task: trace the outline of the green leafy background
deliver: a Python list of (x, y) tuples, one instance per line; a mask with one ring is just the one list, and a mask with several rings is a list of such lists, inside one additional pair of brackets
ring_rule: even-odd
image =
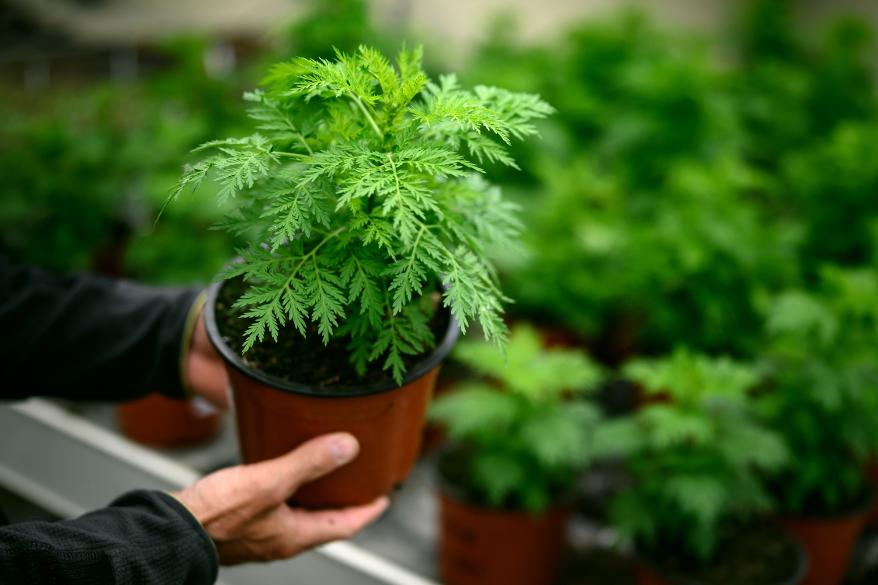
[[(484, 85), (539, 95), (557, 111), (534, 124), (542, 139), (513, 142), (504, 153), (481, 144), (483, 177), (456, 183), (479, 193), (491, 213), (508, 217), (516, 205), (525, 246), (515, 247), (489, 232), (496, 245), (482, 252), (499, 259), (497, 277), (514, 319), (562, 329), (581, 346), (576, 358), (542, 353), (532, 331), (514, 335), (505, 363), (491, 348), (465, 343), (457, 354), (479, 374), (435, 409), (474, 466), (464, 489), (486, 504), (541, 509), (592, 461), (610, 459), (621, 463), (633, 483), (612, 505), (612, 521), (622, 534), (646, 547), (666, 539), (701, 559), (709, 557), (725, 524), (765, 513), (798, 514), (844, 510), (860, 500), (868, 488), (863, 470), (878, 454), (875, 308), (878, 304), (878, 122), (874, 86), (872, 28), (855, 17), (841, 18), (808, 37), (798, 27), (793, 0), (759, 0), (744, 4), (732, 27), (710, 38), (658, 26), (642, 14), (626, 12), (570, 25), (546, 42), (520, 43), (513, 18), (498, 21), (458, 72), (461, 87)], [(134, 82), (61, 83), (37, 94), (10, 83), (0, 84), (0, 244), (4, 252), (55, 271), (98, 270), (159, 283), (207, 282), (253, 234), (210, 229), (231, 211), (219, 186), (204, 185), (158, 214), (192, 148), (209, 140), (251, 133), (241, 93), (253, 90), (270, 64), (297, 56), (333, 59), (332, 45), (350, 55), (363, 42), (392, 54), (408, 32), (375, 30), (362, 0), (314, 2), (306, 18), (281, 30), (261, 52), (228, 74), (208, 74), (202, 60), (212, 40), (180, 39), (159, 48), (171, 64)], [(612, 419), (601, 416), (594, 405), (591, 378), (570, 396), (582, 350), (602, 363), (604, 375), (637, 379), (643, 400), (635, 413)], [(264, 140), (296, 142), (268, 87), (247, 99)], [(343, 300), (370, 294), (369, 277), (382, 270), (365, 259), (338, 267), (336, 278), (347, 283)], [(464, 163), (411, 151), (426, 175)], [(266, 144), (257, 139), (220, 145), (242, 157), (257, 154)], [(320, 152), (318, 168), (330, 169), (358, 155), (354, 152)], [(420, 277), (401, 271), (397, 307), (402, 309)], [(443, 51), (428, 41), (427, 74), (438, 81)], [(280, 243), (309, 223), (292, 217), (271, 235)], [(251, 177), (229, 162), (227, 184), (246, 187)], [(424, 101), (458, 95), (446, 78)], [(370, 187), (350, 181), (341, 196), (356, 200)], [(493, 223), (470, 209), (474, 229), (491, 231)], [(530, 442), (510, 438), (511, 427), (529, 429)], [(309, 219), (330, 212), (314, 200)], [(273, 214), (290, 213), (280, 193)], [(358, 132), (339, 119), (333, 133)], [(376, 242), (387, 236), (373, 226)]]

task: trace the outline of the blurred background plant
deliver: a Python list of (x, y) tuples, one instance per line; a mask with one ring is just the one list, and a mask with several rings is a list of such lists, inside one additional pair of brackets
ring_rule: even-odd
[(544, 349), (539, 335), (531, 327), (521, 326), (512, 331), (505, 358), (489, 342), (461, 341), (452, 358), (465, 364), (483, 378), (462, 385), (454, 392), (438, 398), (431, 407), (430, 418), (445, 428), (454, 446), (444, 459), (444, 474), (451, 488), (467, 501), (488, 507), (539, 512), (569, 496), (579, 474), (592, 460), (591, 433), (602, 417), (596, 405), (575, 399), (596, 388), (601, 379), (600, 369), (581, 351), (565, 349)]
[(126, 148), (130, 119), (121, 105), (125, 103), (117, 89), (104, 86), (80, 96), (49, 96), (38, 104), (29, 103), (16, 110), (8, 105), (0, 132), (0, 174), (3, 178), (3, 195), (0, 201), (1, 238), (6, 247), (23, 259), (56, 271), (95, 268), (99, 251), (112, 248), (127, 230), (132, 200), (133, 176), (140, 173)]
[(218, 127), (234, 129), (240, 120), (237, 85), (233, 80), (208, 76), (201, 60), (207, 46), (203, 40), (183, 39), (159, 47), (159, 54), (177, 64), (136, 84), (107, 80), (91, 86), (68, 86), (33, 103), (29, 94), (6, 88), (11, 104), (8, 114), (9, 123), (0, 128), (1, 163), (4, 180), (0, 219), (2, 245), (14, 256), (55, 271), (92, 270), (118, 276), (127, 275), (153, 282), (189, 283), (210, 278), (229, 257), (230, 243), (206, 229), (217, 219), (216, 205), (203, 205), (210, 194), (168, 213), (160, 224), (153, 224), (160, 207), (179, 175), (180, 162), (189, 150), (207, 139)]
[(554, 47), (503, 53), (507, 40), (498, 35), (475, 57), (473, 76), (523, 80), (558, 108), (544, 147), (520, 154), (523, 168), (535, 170), (535, 185), (522, 195), (532, 255), (510, 259), (506, 280), (520, 312), (573, 327), (608, 363), (618, 363), (630, 354), (664, 352), (679, 344), (748, 357), (755, 355), (761, 328), (757, 299), (765, 293), (809, 283), (822, 262), (860, 263), (869, 253), (869, 226), (875, 215), (873, 160), (865, 161), (874, 131), (874, 94), (866, 57), (869, 29), (860, 21), (848, 20), (831, 27), (824, 43), (809, 47), (795, 30), (791, 2), (753, 2), (720, 62), (714, 57), (718, 48), (683, 35), (662, 33), (640, 16), (631, 13), (604, 24), (588, 23), (567, 33)]
[(595, 450), (602, 455), (622, 458), (632, 482), (613, 499), (611, 506), (611, 517), (622, 538), (631, 541), (646, 558), (658, 563), (672, 559), (691, 560), (696, 566), (714, 557), (724, 533), (741, 523), (750, 522), (771, 510), (771, 499), (762, 479), (763, 474), (783, 469), (791, 458), (782, 437), (757, 419), (750, 392), (760, 381), (759, 371), (749, 364), (678, 350), (666, 357), (654, 360), (636, 360), (627, 364), (624, 372), (642, 388), (644, 405), (638, 411), (603, 424), (595, 433)]
[(770, 390), (759, 399), (762, 421), (781, 433), (797, 462), (773, 478), (774, 495), (785, 513), (798, 515), (845, 513), (867, 501), (870, 488), (863, 472), (878, 456), (878, 296), (878, 271), (872, 268), (847, 269), (828, 267), (822, 271), (819, 286), (813, 291), (793, 290), (781, 294), (769, 304), (766, 327), (769, 339), (764, 356), (770, 367)]

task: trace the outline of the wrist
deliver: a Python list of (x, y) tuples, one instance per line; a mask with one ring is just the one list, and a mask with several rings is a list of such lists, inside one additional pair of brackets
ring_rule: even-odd
[(200, 514), (193, 508), (193, 504), (186, 495), (187, 490), (174, 492), (168, 491), (161, 492), (169, 497), (179, 505), (181, 515), (185, 515), (189, 520), (193, 528), (197, 528), (205, 540), (209, 541), (213, 552), (215, 561), (219, 563), (219, 553), (215, 543), (209, 533), (201, 518)]

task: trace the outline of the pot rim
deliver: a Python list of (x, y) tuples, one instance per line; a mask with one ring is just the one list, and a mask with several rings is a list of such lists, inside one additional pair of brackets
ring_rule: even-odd
[(457, 321), (450, 314), (448, 328), (443, 338), (428, 356), (415, 364), (407, 371), (401, 384), (397, 384), (392, 377), (382, 381), (363, 385), (316, 386), (287, 380), (256, 369), (246, 364), (242, 358), (236, 351), (232, 350), (222, 337), (216, 320), (215, 305), (219, 292), (225, 281), (211, 283), (207, 290), (207, 297), (203, 312), (205, 325), (208, 337), (211, 343), (226, 363), (250, 378), (284, 392), (320, 398), (332, 399), (360, 397), (381, 393), (400, 388), (422, 377), (437, 366), (451, 351), (460, 333)]
[[(794, 573), (784, 581), (779, 581), (774, 585), (798, 585), (803, 581), (809, 570), (810, 566), (810, 561), (802, 544), (796, 537), (785, 530), (775, 527), (777, 531), (778, 536), (792, 545), (795, 549), (797, 561)], [(650, 570), (662, 579), (667, 581), (671, 585), (704, 585), (700, 582), (683, 576), (669, 576), (662, 573), (658, 566), (635, 549), (634, 553), (638, 563)], [(773, 526), (769, 523), (766, 523), (767, 526)]]

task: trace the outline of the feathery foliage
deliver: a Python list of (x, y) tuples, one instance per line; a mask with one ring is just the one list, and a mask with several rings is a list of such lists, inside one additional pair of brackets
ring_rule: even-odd
[(712, 358), (679, 350), (664, 359), (634, 361), (625, 367), (625, 374), (639, 384), (652, 401), (635, 413), (609, 421), (595, 431), (595, 450), (603, 456), (624, 457), (633, 481), (631, 486), (619, 494), (612, 503), (612, 517), (622, 536), (637, 543), (648, 554), (669, 545), (702, 562), (712, 555), (722, 528), (726, 523), (768, 509), (771, 501), (762, 484), (762, 473), (777, 470), (787, 463), (787, 448), (779, 435), (758, 422), (749, 392), (760, 379), (753, 367), (724, 358)]
[(246, 333), (245, 352), (268, 335), (276, 339), (289, 324), (304, 336), (315, 329), (325, 344), (335, 336), (349, 337), (352, 360), (361, 374), (371, 361), (380, 359), (399, 383), (405, 371), (403, 356), (420, 354), (435, 343), (427, 323), (432, 309), (426, 297), (443, 287), (443, 302), (464, 331), (476, 321), (487, 338), (502, 344), (507, 332), (502, 320), (503, 301), (488, 254), (489, 247), (516, 239), (519, 226), (514, 207), (479, 176), (483, 162), (515, 164), (506, 151), (511, 142), (536, 135), (532, 120), (548, 115), (553, 109), (536, 96), (486, 87), (464, 90), (450, 74), (433, 83), (421, 69), (422, 50), (401, 50), (394, 65), (375, 49), (363, 46), (354, 54), (338, 53), (335, 60), (299, 58), (272, 66), (262, 89), (245, 94), (257, 132), (249, 136), (208, 142), (196, 150), (207, 155), (187, 169), (171, 198), (211, 177), (220, 184), (219, 197), (235, 204), (224, 226), (238, 235), (247, 235), (253, 244), (240, 252), (243, 261), (224, 272), (224, 278), (243, 277), (250, 287), (235, 305), (251, 323)]
[(549, 505), (554, 497), (570, 488), (578, 472), (588, 464), (591, 456), (591, 428), (601, 420), (598, 409), (585, 401), (572, 399), (594, 388), (600, 380), (600, 369), (583, 354), (571, 350), (543, 349), (538, 334), (529, 327), (518, 327), (513, 331), (508, 346), (508, 360), (504, 360), (488, 343), (462, 342), (453, 356), (485, 377), (485, 381), (470, 382), (448, 395), (438, 398), (432, 407), (430, 417), (446, 428), (450, 438), (460, 446), (452, 455), (460, 469), (457, 477), (448, 479), (474, 499), (493, 507), (510, 507), (537, 512)]

